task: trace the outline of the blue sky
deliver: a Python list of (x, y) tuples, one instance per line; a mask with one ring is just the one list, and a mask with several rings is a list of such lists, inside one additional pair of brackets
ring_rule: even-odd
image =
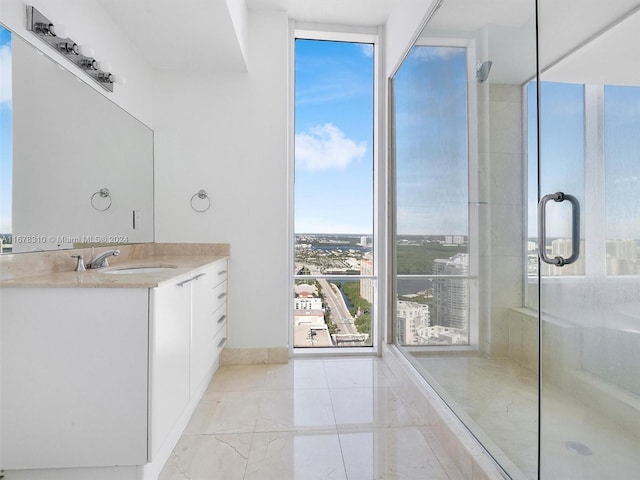
[(9, 233), (11, 230), (11, 202), (12, 162), (11, 147), (12, 143), (11, 116), (11, 36), (10, 32), (0, 26), (0, 233)]
[(295, 233), (336, 233), (373, 234), (373, 88), (374, 72), (373, 45), (298, 39), (296, 43), (295, 59)]
[(411, 51), (394, 78), (396, 165), (397, 203), (397, 230), (399, 234), (439, 235), (452, 234), (464, 235), (468, 234), (467, 115), (467, 95), (466, 50), (462, 48), (446, 47), (416, 46)]
[[(296, 172), (295, 199), (295, 233), (346, 233), (371, 234), (373, 227), (373, 53), (370, 45), (308, 40), (296, 40), (295, 94)], [(397, 91), (403, 92), (395, 99), (399, 112), (396, 120), (399, 134), (397, 140), (398, 180), (402, 187), (398, 199), (398, 231), (402, 234), (467, 234), (466, 60), (463, 48), (418, 47), (414, 49), (396, 78)]]

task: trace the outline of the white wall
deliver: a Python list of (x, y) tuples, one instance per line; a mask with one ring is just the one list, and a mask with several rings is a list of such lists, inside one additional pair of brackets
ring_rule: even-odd
[(397, 68), (409, 49), (422, 26), (425, 20), (427, 14), (432, 5), (436, 0), (429, 1), (421, 0), (399, 0), (389, 16), (385, 25), (385, 77), (389, 78)]
[(102, 8), (94, 0), (31, 0), (27, 3), (35, 7), (52, 21), (63, 24), (69, 29), (72, 39), (79, 44), (87, 43), (93, 47), (96, 59), (111, 63), (114, 74), (123, 74), (127, 79), (127, 85), (115, 85), (113, 93), (107, 92), (94, 82), (79, 68), (54, 51), (26, 29), (26, 8), (24, 0), (3, 0), (0, 4), (0, 22), (8, 28), (34, 45), (44, 53), (66, 67), (93, 88), (119, 105), (148, 126), (152, 126), (151, 69), (145, 64), (144, 57), (132, 48), (128, 40)]
[[(287, 204), (288, 21), (285, 13), (249, 12), (249, 73), (204, 74), (196, 72), (158, 74), (154, 81), (154, 94), (156, 226), (156, 242), (227, 242), (231, 244), (229, 284), (229, 348), (284, 347), (288, 341), (287, 295)], [(213, 203), (206, 213), (196, 213), (190, 207), (190, 198), (201, 189), (208, 191)]]

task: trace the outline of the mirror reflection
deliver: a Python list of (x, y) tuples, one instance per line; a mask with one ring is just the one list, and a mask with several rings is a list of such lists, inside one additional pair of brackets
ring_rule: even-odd
[(6, 82), (2, 83), (2, 196), (0, 200), (0, 229), (3, 253), (63, 249), (80, 245), (153, 242), (153, 131), (18, 36), (5, 30), (2, 34), (2, 73), (5, 77), (8, 69), (13, 80), (10, 92), (5, 92)]

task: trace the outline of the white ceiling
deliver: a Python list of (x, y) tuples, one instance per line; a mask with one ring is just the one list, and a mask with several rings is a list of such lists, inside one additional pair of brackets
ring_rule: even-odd
[[(245, 60), (229, 7), (246, 5), (249, 10), (270, 10), (285, 11), (290, 18), (306, 22), (360, 26), (384, 25), (393, 8), (399, 6), (403, 0), (97, 0), (155, 70), (246, 71)], [(637, 71), (637, 61), (620, 62), (621, 58), (640, 59), (639, 25), (638, 14), (588, 45), (583, 46), (594, 34), (608, 27), (640, 4), (640, 0), (540, 0), (540, 59), (543, 66), (551, 64), (577, 48), (582, 48), (571, 56), (571, 69), (587, 73), (595, 58), (601, 70), (615, 72), (623, 68), (618, 77)], [(514, 76), (513, 63), (522, 52), (518, 53), (518, 46), (512, 40), (514, 30), (533, 29), (533, 0), (445, 0), (428, 25), (429, 30), (456, 32), (473, 32), (488, 28), (494, 32), (494, 38), (489, 37), (491, 49), (490, 58), (505, 60), (494, 64), (490, 80), (499, 80), (501, 69), (508, 65), (511, 70), (503, 80), (509, 80), (508, 75)], [(625, 56), (607, 54), (617, 49), (610, 44), (625, 45)], [(531, 47), (531, 34), (520, 39)], [(558, 66), (553, 69), (558, 76), (562, 71)], [(431, 0), (424, 0), (426, 9)]]
[[(637, 4), (635, 12), (629, 15), (623, 15), (617, 21), (605, 16), (607, 28), (584, 46), (579, 48), (567, 49), (565, 54), (556, 62), (548, 62), (552, 66), (543, 70), (542, 79), (548, 81), (635, 86), (640, 86), (640, 11)], [(541, 54), (544, 50), (544, 45), (541, 45)]]
[(403, 0), (178, 0), (97, 0), (154, 69), (161, 70), (236, 71), (246, 70), (245, 62), (229, 10), (228, 3), (236, 6), (245, 2), (248, 10), (273, 10), (286, 12), (290, 18), (308, 22), (364, 26), (375, 26), (384, 24), (393, 6)]
[(141, 56), (156, 70), (203, 70), (246, 71), (245, 63), (227, 4), (224, 0), (97, 0), (134, 45)]
[[(384, 25), (394, 5), (400, 4), (402, 0), (246, 0), (247, 8), (252, 9), (273, 9), (287, 12), (290, 18), (306, 22), (325, 23), (360, 26), (371, 26)], [(426, 5), (429, 0), (424, 0)]]
[[(640, 84), (640, 68), (634, 59), (640, 58), (640, 13), (631, 14), (640, 7), (640, 0), (539, 0), (538, 26), (539, 30), (539, 58), (541, 67), (545, 72), (549, 66), (554, 65), (544, 76), (544, 80), (569, 81), (584, 83)], [(535, 24), (535, 4), (530, 0), (443, 0), (442, 5), (432, 18), (426, 29), (425, 36), (457, 37), (468, 36), (487, 39), (487, 51), (478, 53), (480, 60), (490, 60), (494, 62), (489, 81), (501, 83), (518, 84), (531, 79), (535, 74), (536, 53), (534, 48)]]

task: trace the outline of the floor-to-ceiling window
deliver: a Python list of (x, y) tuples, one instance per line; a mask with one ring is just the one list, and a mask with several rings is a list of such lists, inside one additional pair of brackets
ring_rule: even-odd
[(468, 128), (468, 49), (460, 46), (420, 45), (413, 47), (393, 79), (393, 118), (395, 185), (395, 244), (396, 298), (395, 340), (402, 345), (469, 345), (471, 324), (469, 280), (470, 270), (475, 260), (470, 258), (468, 173), (469, 167)]
[(304, 33), (297, 31), (294, 48), (294, 116), (295, 120), (293, 190), (293, 300), (292, 341), (294, 348), (372, 346), (376, 331), (376, 242), (375, 207), (376, 155), (374, 127), (375, 109), (375, 79), (376, 65), (375, 36), (359, 35)]

